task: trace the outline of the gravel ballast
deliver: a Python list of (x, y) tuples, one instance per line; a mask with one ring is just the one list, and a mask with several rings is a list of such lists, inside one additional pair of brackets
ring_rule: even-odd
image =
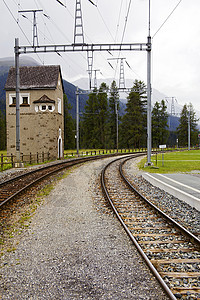
[(142, 177), (142, 172), (138, 171), (135, 164), (132, 160), (128, 160), (125, 165), (125, 174), (130, 182), (149, 200), (163, 211), (168, 215), (179, 223), (189, 231), (196, 235), (200, 240), (200, 211), (194, 208), (185, 202), (177, 198), (163, 190), (159, 188), (154, 186)]
[(7, 253), (2, 257), (1, 268), (1, 283), (0, 298), (5, 299), (159, 299), (163, 300), (167, 299), (162, 290), (144, 263), (116, 218), (106, 205), (98, 188), (100, 172), (105, 164), (113, 159), (109, 158), (102, 161), (91, 162), (74, 169), (67, 177), (58, 182), (55, 188), (45, 200), (32, 218), (32, 223), (20, 238), (16, 251)]

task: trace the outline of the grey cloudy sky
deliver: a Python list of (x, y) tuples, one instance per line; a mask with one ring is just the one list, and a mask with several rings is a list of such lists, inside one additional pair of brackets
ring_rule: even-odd
[[(199, 92), (200, 72), (200, 0), (151, 0), (151, 33), (153, 46), (152, 55), (152, 87), (169, 97), (175, 97), (181, 105), (191, 102), (196, 110), (200, 110)], [(29, 45), (32, 41), (32, 21), (33, 15), (29, 13), (24, 14), (27, 18), (19, 14), (17, 10), (34, 9), (41, 9), (49, 18), (45, 17), (42, 13), (38, 13), (37, 18), (39, 44), (73, 44), (74, 32), (75, 0), (60, 0), (66, 7), (62, 6), (55, 0), (0, 0), (0, 33), (1, 39), (0, 58), (14, 56), (14, 39), (18, 36), (21, 45)], [(126, 28), (123, 43), (146, 42), (148, 31), (148, 0), (93, 0), (97, 7), (93, 5), (87, 0), (81, 0), (85, 43), (121, 43), (124, 27), (126, 22)], [(62, 68), (63, 78), (71, 82), (79, 78), (87, 76), (87, 64), (86, 53), (62, 53), (62, 58), (54, 53), (49, 54), (40, 54), (39, 58), (35, 53), (32, 57), (40, 62), (47, 64), (60, 64)], [(125, 57), (131, 69), (125, 63), (125, 78), (142, 80), (146, 83), (146, 52), (133, 52), (112, 53), (114, 57)], [(107, 59), (112, 57), (108, 52), (94, 52), (94, 69), (100, 69), (102, 74), (98, 74), (99, 79), (112, 78), (118, 81), (119, 77), (119, 68), (113, 60), (112, 64), (114, 69), (109, 66)], [(169, 18), (160, 30), (158, 29), (169, 16)], [(17, 20), (24, 33), (20, 29), (15, 20)], [(128, 16), (126, 15), (130, 4), (130, 10)], [(175, 11), (170, 15), (176, 5), (178, 5)]]

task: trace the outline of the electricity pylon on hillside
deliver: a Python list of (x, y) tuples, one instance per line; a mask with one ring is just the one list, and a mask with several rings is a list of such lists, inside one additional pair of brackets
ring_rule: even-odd
[[(82, 13), (81, 4), (81, 0), (76, 0), (75, 14), (75, 18), (74, 37), (74, 45), (81, 45), (85, 44), (84, 36), (83, 23)], [(87, 51), (88, 72), (89, 78), (89, 87), (91, 90), (92, 84), (92, 80), (93, 62), (93, 51)], [(88, 0), (90, 3), (96, 6), (91, 0)]]

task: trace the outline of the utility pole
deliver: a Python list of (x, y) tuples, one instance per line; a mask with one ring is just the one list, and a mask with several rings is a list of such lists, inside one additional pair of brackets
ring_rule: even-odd
[(16, 81), (16, 163), (20, 168), (20, 110), (19, 95), (20, 87), (19, 62), (19, 40), (17, 37), (15, 40), (15, 63)]
[(79, 90), (77, 86), (76, 93), (76, 142), (77, 156), (79, 156)]
[(190, 108), (189, 106), (188, 117), (188, 151), (190, 151)]
[(21, 10), (17, 12), (22, 13), (27, 13), (32, 12), (33, 14), (33, 47), (35, 47), (36, 46), (35, 41), (37, 42), (37, 47), (39, 44), (37, 30), (36, 15), (37, 12), (41, 12), (44, 10), (40, 9), (35, 9), (37, 10)]
[(151, 146), (152, 148), (151, 139), (151, 48), (152, 48), (150, 32), (150, 0), (149, 1), (149, 24), (147, 42), (147, 161), (146, 165), (151, 165)]

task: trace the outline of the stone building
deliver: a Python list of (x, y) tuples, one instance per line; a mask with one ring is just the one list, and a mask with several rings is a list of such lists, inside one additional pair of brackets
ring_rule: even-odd
[[(51, 158), (59, 158), (63, 157), (64, 151), (64, 116), (63, 93), (63, 84), (60, 66), (38, 66), (28, 67), (20, 67), (20, 147), (20, 151), (23, 155), (41, 153), (49, 153)], [(8, 155), (15, 154), (16, 142), (16, 96), (15, 89), (16, 85), (15, 68), (10, 68), (5, 88), (6, 92), (6, 109), (7, 131), (7, 149)]]

